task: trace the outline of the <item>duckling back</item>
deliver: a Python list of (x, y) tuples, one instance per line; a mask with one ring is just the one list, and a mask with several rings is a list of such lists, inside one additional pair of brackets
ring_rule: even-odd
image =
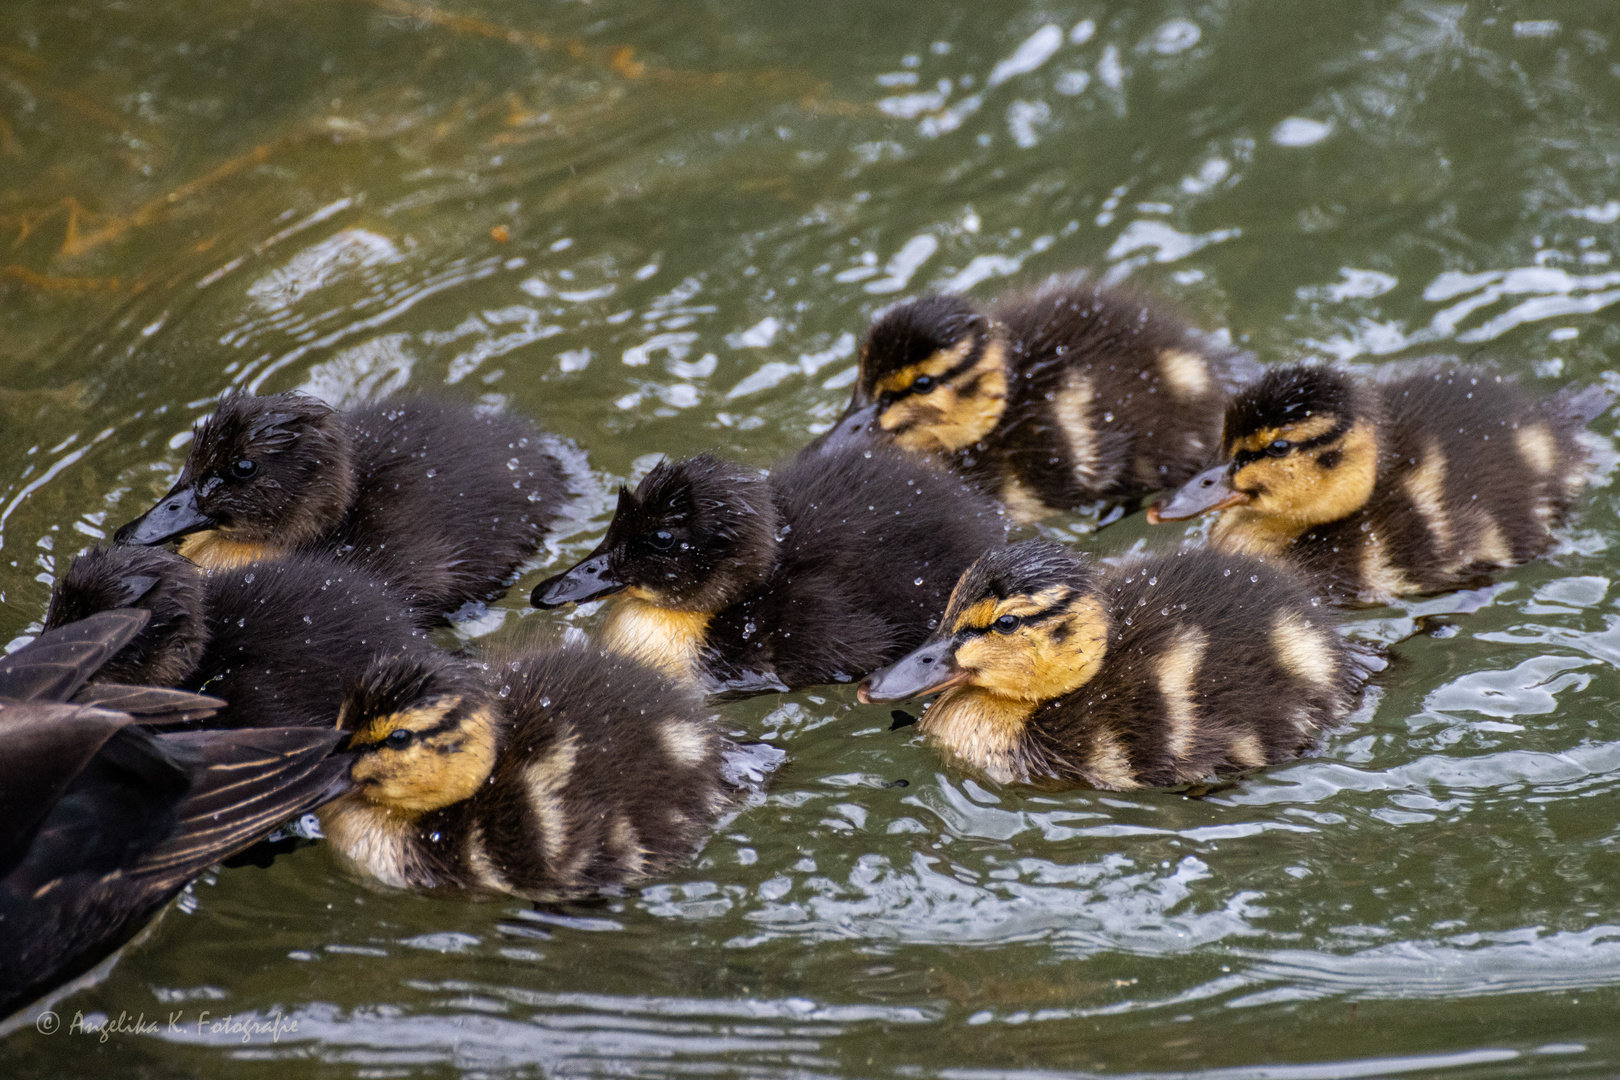
[(982, 551), (1005, 542), (1005, 521), (995, 502), (932, 460), (913, 457), (884, 442), (865, 440), (807, 451), (771, 474), (781, 527), (776, 566), (765, 584), (714, 618), (707, 636), (708, 650), (723, 679), (769, 668), (787, 688), (852, 681), (914, 649), (927, 637), (958, 577)]
[(345, 416), (354, 441), (357, 495), (343, 523), (328, 540), (339, 554), (349, 551), (401, 587), (421, 610), (452, 612), (466, 603), (495, 599), (509, 585), (522, 562), (536, 551), (569, 494), (562, 465), (534, 425), (517, 416), (478, 413), (463, 405), (422, 397), (358, 408)]
[(991, 315), (1007, 326), (1016, 377), (1010, 381), (1007, 413), (983, 450), (963, 451), (965, 467), (1004, 492), (1004, 501), (1024, 519), (1097, 501), (1135, 496), (1180, 485), (1193, 476), (1217, 448), (1234, 357), (1150, 305), (1123, 292), (1081, 283), (1056, 285), (997, 301)]
[[(361, 723), (356, 779), (387, 774), (402, 801), (465, 770), (455, 789), (472, 794), (421, 813), (400, 812), (360, 790), (324, 812), (327, 835), (361, 868), (398, 887), (450, 887), (542, 897), (564, 896), (640, 881), (665, 871), (691, 854), (738, 795), (725, 760), (730, 747), (692, 690), (641, 662), (593, 647), (562, 647), (490, 662), (480, 698), (462, 686), (450, 697), (434, 689), (425, 700), (440, 703), (416, 758), (390, 762), (387, 736), (368, 742), (366, 707), (348, 708), (345, 721)], [(482, 723), (481, 714), (497, 725), (493, 763), (466, 750), (487, 737), (469, 734), (435, 745), (431, 733), (451, 722)], [(405, 715), (419, 690), (410, 690), (383, 708)], [(399, 665), (383, 664), (384, 676)]]
[(1585, 480), (1588, 457), (1576, 438), (1589, 417), (1580, 408), (1564, 409), (1566, 398), (1539, 399), (1515, 383), (1480, 369), (1448, 367), (1396, 380), (1379, 388), (1383, 417), (1379, 426), (1380, 456), (1373, 495), (1358, 513), (1303, 533), (1285, 553), (1291, 562), (1337, 598), (1374, 600), (1459, 587), (1492, 570), (1519, 564), (1544, 555), (1554, 542), (1553, 530), (1565, 523)]
[(1104, 572), (1100, 588), (1113, 624), (1106, 658), (1096, 677), (1070, 696), (1048, 703), (1031, 717), (1030, 731), (1056, 779), (1118, 789), (1184, 783), (1289, 760), (1302, 754), (1349, 712), (1375, 662), (1368, 651), (1344, 640), (1298, 578), (1256, 559), (1206, 550), (1187, 550), (1129, 560)]

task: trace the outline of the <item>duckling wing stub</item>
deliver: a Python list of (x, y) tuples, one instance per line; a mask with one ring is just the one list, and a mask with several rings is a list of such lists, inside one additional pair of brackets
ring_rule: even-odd
[(96, 614), (63, 627), (43, 633), (28, 645), (0, 661), (0, 697), (17, 701), (64, 701), (80, 689), (97, 670), (129, 642), (147, 622), (150, 613), (139, 609), (117, 609)]

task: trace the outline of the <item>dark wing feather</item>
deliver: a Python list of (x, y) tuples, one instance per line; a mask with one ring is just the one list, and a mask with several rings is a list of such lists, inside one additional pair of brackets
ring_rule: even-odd
[(272, 728), (168, 734), (161, 741), (168, 754), (188, 767), (192, 778), (192, 790), (179, 808), (179, 828), (169, 839), (150, 850), (126, 870), (126, 875), (151, 882), (151, 887), (178, 888), (206, 867), (251, 845), (282, 821), (312, 809), (341, 793), (347, 787), (348, 760), (328, 756), (343, 736), (334, 729)]
[(220, 698), (179, 690), (114, 683), (94, 683), (83, 687), (72, 699), (76, 703), (113, 711), (128, 713), (147, 725), (170, 725), (208, 718), (227, 704)]
[(150, 613), (137, 609), (117, 609), (98, 613), (63, 627), (43, 633), (28, 645), (0, 661), (0, 697), (23, 701), (66, 701), (110, 658), (126, 645), (146, 623)]
[(72, 782), (112, 736), (132, 721), (128, 716), (83, 706), (36, 703), (0, 703), (0, 874), (15, 864), (21, 846), (31, 839)]

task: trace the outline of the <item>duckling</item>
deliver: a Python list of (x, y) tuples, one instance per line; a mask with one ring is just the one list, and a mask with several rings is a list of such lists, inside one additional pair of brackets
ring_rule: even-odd
[(363, 406), (341, 414), (318, 400), (295, 392), (266, 396), (228, 395), (198, 427), (179, 480), (161, 502), (116, 532), (116, 543), (152, 545), (180, 539), (180, 552), (211, 571), (300, 551), (325, 552), (375, 571), (423, 610), (442, 615), (499, 595), (524, 559), (535, 552), (567, 493), (561, 463), (535, 428), (524, 419), (480, 414), (467, 406), (425, 398)]
[(1150, 522), (1178, 520), (1223, 510), (1211, 533), (1212, 544), (1223, 550), (1285, 560), (1332, 600), (1373, 603), (1464, 586), (1492, 570), (1525, 562), (1546, 553), (1585, 481), (1587, 456), (1575, 437), (1610, 405), (1612, 394), (1597, 385), (1540, 399), (1496, 373), (1450, 364), (1376, 385), (1328, 367), (1293, 365), (1272, 369), (1230, 403), (1223, 436), (1225, 460), (1202, 473), (1148, 513)]
[(845, 417), (826, 438), (838, 439), (851, 428), (876, 427), (908, 451), (946, 456), (956, 469), (999, 497), (1020, 524), (1103, 499), (1118, 500), (1177, 486), (1199, 471), (1217, 444), (1222, 413), (1238, 359), (1139, 299), (1092, 284), (1069, 282), (1003, 298), (986, 309), (959, 295), (928, 295), (893, 307), (876, 319), (860, 348), (858, 377)]
[[(0, 664), (0, 1018), (92, 968), (128, 940), (200, 871), (256, 841), (284, 819), (304, 812), (346, 788), (345, 761), (327, 757), (340, 738), (334, 730), (269, 729), (240, 732), (153, 732), (136, 724), (166, 725), (207, 715), (220, 701), (198, 695), (101, 685), (100, 705), (70, 702), (105, 660), (119, 652), (146, 624), (148, 612), (115, 609), (44, 633)], [(106, 707), (121, 688), (148, 705), (138, 717)]]
[(868, 679), (857, 692), (862, 703), (891, 702), (945, 690), (918, 722), (920, 733), (997, 782), (1123, 790), (1196, 781), (1215, 774), (1256, 768), (1296, 757), (1350, 710), (1376, 658), (1341, 638), (1301, 585), (1283, 571), (1244, 556), (1199, 549), (1132, 558), (1100, 570), (1077, 554), (1051, 541), (1029, 541), (984, 554), (962, 577), (929, 643)]
[(346, 683), (362, 673), (374, 654), (408, 654), (433, 648), (418, 627), (428, 620), (364, 569), (320, 555), (294, 552), (279, 560), (206, 573), (179, 554), (155, 546), (93, 549), (77, 557), (54, 590), (44, 626), (49, 630), (106, 609), (131, 608), (149, 611), (152, 617), (143, 630), (100, 668), (97, 680), (204, 690), (228, 701), (207, 724), (214, 727), (334, 726)]
[(592, 647), (571, 646), (530, 651), (482, 666), (442, 655), (380, 658), (347, 693), (340, 719), (351, 752), (353, 791), (320, 811), (325, 837), (360, 871), (398, 888), (450, 888), (552, 899), (646, 880), (692, 854), (739, 793), (727, 766), (730, 746), (690, 689), (632, 658)]
[(993, 502), (929, 460), (913, 458), (883, 443), (866, 440), (808, 450), (768, 475), (706, 455), (655, 466), (632, 493), (621, 487), (617, 509), (602, 542), (582, 563), (537, 585), (530, 602), (541, 608), (623, 594), (612, 607), (602, 636), (606, 643), (681, 676), (696, 679), (719, 697), (739, 697), (856, 679), (921, 643), (957, 577), (980, 551), (1004, 541), (1004, 522)]

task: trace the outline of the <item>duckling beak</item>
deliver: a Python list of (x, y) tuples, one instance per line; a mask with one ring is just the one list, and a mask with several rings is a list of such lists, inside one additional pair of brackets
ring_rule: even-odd
[(830, 429), (811, 444), (810, 449), (823, 453), (839, 452), (853, 445), (870, 445), (874, 433), (878, 431), (878, 406), (874, 404), (857, 408), (852, 406), (834, 427)]
[(968, 682), (973, 671), (959, 667), (955, 658), (955, 642), (948, 638), (921, 647), (889, 667), (873, 673), (860, 686), (856, 697), (863, 704), (897, 702), (947, 689)]
[(197, 504), (195, 488), (187, 487), (174, 489), (149, 511), (118, 529), (114, 536), (114, 543), (120, 545), (140, 545), (145, 546), (161, 544), (215, 526), (215, 521), (201, 512)]
[(1194, 518), (1204, 514), (1247, 503), (1251, 496), (1232, 487), (1229, 473), (1230, 463), (1223, 463), (1196, 475), (1168, 499), (1160, 502), (1149, 508), (1147, 518), (1150, 524)]
[(531, 605), (537, 608), (553, 608), (569, 603), (584, 603), (613, 594), (627, 587), (628, 583), (619, 580), (610, 569), (607, 554), (598, 554), (587, 559), (564, 573), (548, 579), (539, 584), (531, 594)]

